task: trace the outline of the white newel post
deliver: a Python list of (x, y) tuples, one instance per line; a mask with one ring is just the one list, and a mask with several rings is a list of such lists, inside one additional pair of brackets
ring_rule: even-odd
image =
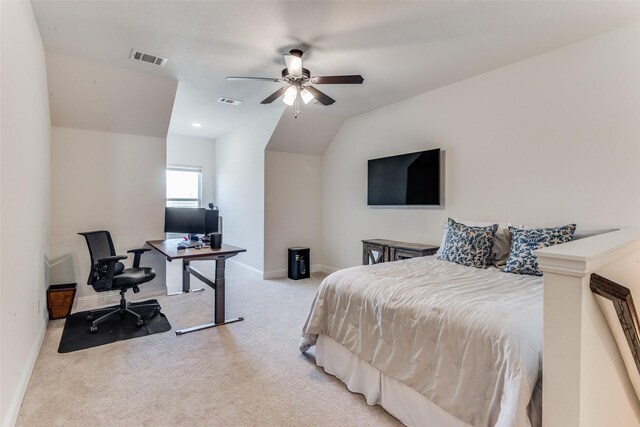
[(633, 228), (620, 230), (536, 251), (540, 267), (544, 274), (544, 336), (543, 359), (543, 427), (626, 426), (640, 426), (640, 405), (628, 377), (627, 372), (608, 325), (589, 286), (590, 274), (596, 272), (633, 289), (631, 294), (638, 293), (636, 302), (640, 302), (640, 229)]

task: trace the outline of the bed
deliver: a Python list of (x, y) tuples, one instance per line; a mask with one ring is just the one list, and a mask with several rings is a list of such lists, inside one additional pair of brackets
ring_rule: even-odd
[(300, 350), (305, 352), (315, 345), (316, 363), (346, 383), (349, 390), (364, 394), (369, 404), (379, 404), (406, 425), (453, 426), (505, 426), (524, 427), (541, 425), (542, 289), (542, 277), (505, 273), (493, 267), (482, 269), (463, 266), (430, 256), (395, 262), (349, 268), (329, 275), (320, 286), (304, 327)]

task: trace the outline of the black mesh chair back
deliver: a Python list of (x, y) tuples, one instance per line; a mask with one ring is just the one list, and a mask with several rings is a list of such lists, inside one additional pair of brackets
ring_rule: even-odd
[(98, 259), (116, 255), (115, 249), (109, 231), (95, 231), (93, 232), (83, 233), (86, 239), (91, 257), (92, 264), (96, 264)]
[[(90, 255), (92, 268), (91, 268), (87, 282), (88, 285), (94, 285), (105, 277), (106, 273), (106, 267), (98, 268), (98, 260), (108, 257), (117, 255), (114, 247), (112, 239), (108, 231), (93, 231), (91, 232), (79, 233), (85, 237), (88, 247)], [(124, 269), (124, 264), (117, 262), (115, 268), (115, 274), (121, 273)]]

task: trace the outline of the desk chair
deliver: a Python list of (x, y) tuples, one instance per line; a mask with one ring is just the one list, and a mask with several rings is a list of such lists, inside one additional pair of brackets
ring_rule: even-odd
[[(92, 321), (90, 332), (97, 332), (97, 325), (118, 314), (123, 318), (126, 314), (136, 318), (138, 326), (145, 325), (141, 315), (132, 310), (130, 303), (126, 301), (125, 294), (128, 289), (133, 289), (134, 294), (140, 291), (138, 285), (152, 280), (156, 275), (155, 271), (151, 268), (139, 266), (142, 253), (151, 250), (147, 248), (135, 249), (127, 251), (135, 254), (132, 268), (125, 269), (124, 264), (119, 261), (124, 260), (127, 256), (117, 255), (109, 231), (95, 231), (78, 233), (85, 237), (91, 257), (91, 266), (87, 284), (93, 287), (96, 292), (102, 292), (114, 290), (120, 290), (120, 307), (110, 307), (91, 311), (87, 317), (87, 321)], [(154, 314), (159, 313), (161, 308), (158, 304), (140, 304), (133, 307), (154, 307)], [(99, 313), (107, 313), (99, 317), (94, 320), (95, 315)]]

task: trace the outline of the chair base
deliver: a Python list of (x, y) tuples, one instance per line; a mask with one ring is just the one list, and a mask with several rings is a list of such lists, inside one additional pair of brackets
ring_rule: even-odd
[[(144, 307), (154, 307), (154, 314), (160, 313), (161, 308), (159, 304), (156, 303), (152, 304), (139, 304), (132, 307), (131, 303), (126, 301), (125, 296), (126, 289), (120, 289), (120, 304), (118, 308), (110, 307), (93, 310), (92, 309), (87, 317), (87, 321), (92, 321), (89, 331), (92, 333), (96, 332), (99, 324), (117, 315), (119, 315), (121, 319), (128, 315), (137, 319), (136, 325), (140, 327), (144, 325), (144, 319), (142, 319), (141, 315), (131, 309), (131, 308)], [(94, 320), (96, 314), (105, 312), (107, 313)]]

